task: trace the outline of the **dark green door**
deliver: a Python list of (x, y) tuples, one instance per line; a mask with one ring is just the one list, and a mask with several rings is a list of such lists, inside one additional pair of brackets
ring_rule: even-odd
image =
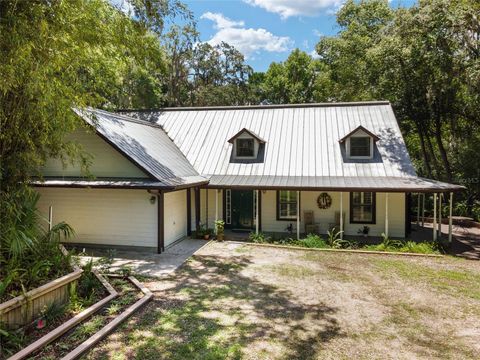
[(254, 224), (253, 219), (253, 191), (251, 190), (243, 191), (245, 190), (231, 190), (231, 200), (232, 222), (232, 229), (235, 230), (245, 231), (253, 229)]

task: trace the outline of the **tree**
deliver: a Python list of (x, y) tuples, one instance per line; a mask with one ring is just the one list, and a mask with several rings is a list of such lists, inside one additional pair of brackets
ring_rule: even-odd
[(87, 159), (77, 144), (66, 141), (64, 136), (82, 124), (74, 114), (72, 108), (90, 106), (113, 108), (121, 106), (140, 106), (144, 104), (157, 104), (162, 100), (158, 85), (164, 68), (163, 52), (158, 39), (167, 17), (183, 11), (176, 1), (163, 0), (133, 1), (135, 16), (128, 16), (116, 9), (107, 0), (27, 1), (0, 0), (0, 225), (0, 241), (7, 234), (10, 226), (14, 226), (16, 209), (21, 207), (22, 198), (17, 190), (27, 184), (32, 176), (38, 176), (41, 166), (49, 156), (58, 157), (87, 164)]
[(328, 83), (322, 76), (323, 66), (318, 60), (314, 59), (308, 54), (296, 48), (289, 56), (285, 62), (278, 63), (274, 62), (270, 65), (264, 76), (263, 82), (261, 86), (266, 100), (272, 103), (305, 103), (326, 100), (326, 94), (325, 89)]

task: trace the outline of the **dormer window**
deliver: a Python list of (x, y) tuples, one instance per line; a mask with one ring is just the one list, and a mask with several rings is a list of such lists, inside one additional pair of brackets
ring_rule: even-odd
[(358, 136), (356, 137), (351, 137), (350, 140), (350, 157), (371, 157), (371, 137), (367, 136)]
[(254, 139), (252, 138), (240, 138), (236, 139), (236, 156), (239, 157), (254, 157), (254, 149), (255, 151), (254, 143)]
[(231, 162), (248, 162), (252, 163), (257, 162), (262, 162), (263, 160), (265, 144), (266, 142), (255, 133), (245, 128), (244, 128), (227, 141), (233, 145), (232, 149)]
[(374, 152), (374, 143), (379, 140), (378, 136), (377, 136), (365, 128), (361, 126), (359, 126), (352, 131), (343, 138), (339, 140), (340, 143), (345, 145), (345, 149), (347, 157), (351, 159), (372, 159)]

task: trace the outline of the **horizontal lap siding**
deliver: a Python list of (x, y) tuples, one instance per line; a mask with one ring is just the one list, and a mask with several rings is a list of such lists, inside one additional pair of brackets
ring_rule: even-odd
[(44, 217), (48, 218), (48, 206), (53, 205), (53, 223), (64, 221), (72, 226), (76, 233), (76, 237), (70, 240), (73, 242), (95, 244), (157, 247), (157, 205), (150, 202), (151, 194), (144, 190), (81, 189), (40, 188), (36, 190), (40, 193), (39, 208)]
[[(311, 192), (303, 191), (301, 195), (301, 232), (304, 232), (303, 212), (309, 210), (314, 210), (314, 222), (319, 225), (320, 233), (326, 233), (330, 223), (335, 223), (335, 212), (340, 210), (340, 192), (328, 192), (332, 199), (332, 206), (328, 209), (319, 209), (317, 205), (317, 199), (321, 192)], [(285, 228), (291, 223), (296, 227), (296, 220), (282, 221), (276, 219), (276, 191), (266, 191), (262, 196), (262, 230), (268, 232), (286, 232)], [(405, 217), (405, 194), (401, 193), (389, 193), (389, 235), (393, 237), (404, 237)], [(385, 193), (377, 193), (376, 214), (376, 224), (364, 224), (370, 227), (370, 235), (375, 236), (380, 236), (385, 230)], [(345, 222), (344, 227), (346, 235), (358, 235), (357, 230), (363, 227), (363, 224), (350, 224), (349, 192), (343, 192), (343, 210), (345, 214)]]
[[(70, 136), (70, 140), (75, 141), (82, 145), (84, 151), (93, 157), (92, 163), (89, 169), (90, 173), (97, 177), (111, 177), (134, 178), (147, 178), (146, 174), (143, 172), (134, 164), (96, 134), (87, 132), (83, 129), (77, 131)], [(42, 170), (43, 176), (57, 176), (76, 177), (84, 175), (81, 170), (80, 164), (76, 163), (73, 165), (69, 163), (65, 168), (60, 160), (56, 159), (48, 159), (45, 166)]]
[(165, 246), (167, 246), (174, 242), (187, 236), (187, 211), (186, 190), (180, 190), (182, 191), (177, 191), (165, 193), (164, 201), (165, 237)]

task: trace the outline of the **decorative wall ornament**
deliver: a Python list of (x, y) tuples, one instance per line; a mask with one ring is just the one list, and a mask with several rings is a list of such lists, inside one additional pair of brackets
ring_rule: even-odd
[(330, 195), (328, 193), (324, 192), (319, 195), (317, 199), (317, 204), (320, 209), (326, 209), (330, 208), (332, 203), (332, 199)]

